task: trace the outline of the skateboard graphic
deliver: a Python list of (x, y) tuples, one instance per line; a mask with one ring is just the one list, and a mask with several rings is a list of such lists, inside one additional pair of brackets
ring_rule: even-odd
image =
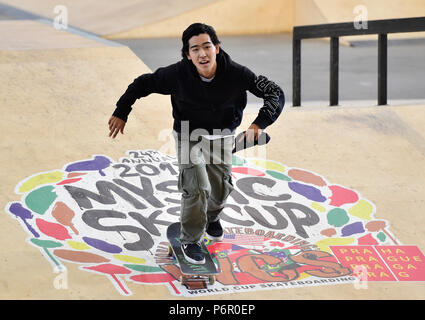
[(181, 248), (181, 243), (179, 239), (180, 235), (180, 223), (178, 222), (168, 226), (167, 231), (167, 237), (169, 241), (169, 255), (177, 257), (176, 258), (182, 274), (180, 281), (184, 286), (190, 282), (201, 282), (205, 285), (209, 284), (211, 285), (215, 283), (215, 275), (219, 273), (213, 260), (203, 241), (201, 244), (202, 250), (205, 256), (205, 264), (192, 264), (185, 259)]

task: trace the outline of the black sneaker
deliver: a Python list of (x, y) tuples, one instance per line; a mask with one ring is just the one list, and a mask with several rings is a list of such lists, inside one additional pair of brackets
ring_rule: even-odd
[(219, 219), (218, 221), (209, 223), (209, 224), (206, 230), (206, 235), (209, 240), (217, 241), (221, 241), (223, 238), (223, 229), (221, 225)]
[(200, 245), (196, 243), (193, 243), (189, 244), (183, 244), (181, 245), (182, 251), (184, 256), (187, 261), (193, 264), (204, 264), (205, 262), (205, 258)]

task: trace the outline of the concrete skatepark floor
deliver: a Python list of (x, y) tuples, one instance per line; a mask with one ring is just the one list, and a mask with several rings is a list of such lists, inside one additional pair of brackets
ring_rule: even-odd
[[(4, 232), (0, 235), (1, 255), (0, 299), (104, 299), (187, 300), (188, 296), (176, 295), (176, 289), (182, 290), (171, 271), (149, 279), (168, 279), (159, 284), (131, 274), (133, 280), (126, 277), (130, 269), (117, 268), (119, 261), (131, 269), (151, 273), (159, 272), (150, 252), (137, 257), (117, 253), (119, 248), (106, 241), (120, 244), (127, 235), (114, 232), (114, 237), (95, 242), (98, 230), (88, 228), (80, 218), (86, 212), (62, 192), (65, 184), (81, 186), (78, 174), (84, 175), (93, 191), (97, 182), (110, 186), (115, 182), (128, 186), (120, 177), (131, 159), (131, 150), (166, 150), (172, 156), (173, 145), (166, 145), (172, 121), (169, 97), (153, 95), (136, 103), (124, 135), (112, 141), (107, 136), (107, 122), (117, 99), (135, 77), (179, 56), (179, 41), (163, 39), (119, 41), (132, 49), (67, 33), (59, 33), (48, 25), (25, 21), (5, 21), (0, 22), (3, 28), (0, 56), (1, 88), (5, 89), (2, 95), (2, 107), (9, 119), (1, 125), (2, 141), (0, 201), (4, 207), (0, 220)], [(425, 106), (406, 103), (396, 106), (374, 107), (374, 103), (364, 106), (328, 108), (325, 103), (312, 107), (291, 108), (288, 104), (277, 122), (267, 130), (273, 139), (261, 157), (268, 162), (253, 160), (235, 171), (236, 180), (243, 181), (247, 172), (263, 174), (290, 193), (296, 203), (315, 210), (314, 216), (320, 217), (318, 225), (331, 227), (333, 214), (344, 211), (354, 224), (334, 226), (340, 235), (336, 241), (327, 229), (307, 229), (319, 248), (328, 249), (329, 243), (353, 243), (358, 240), (370, 243), (402, 244), (416, 246), (424, 253), (424, 218), (421, 212), (425, 197), (423, 181), (425, 146)], [(192, 300), (213, 299), (219, 300), (264, 299), (296, 300), (315, 299), (357, 300), (364, 299), (424, 299), (424, 281), (370, 281), (367, 290), (359, 290), (351, 283), (332, 285), (307, 286), (304, 278), (290, 288), (275, 287), (271, 290), (258, 290), (262, 284), (237, 288), (231, 293), (222, 292), (188, 298)], [(290, 48), (287, 35), (262, 37), (222, 37), (222, 44), (258, 73), (268, 74), (290, 92)], [(245, 215), (228, 216), (227, 227), (247, 231), (266, 229), (270, 232), (281, 220), (272, 221), (270, 214), (260, 218), (261, 203), (250, 198), (248, 205), (239, 207)], [(403, 50), (422, 52), (422, 40), (409, 40), (406, 46), (396, 43), (392, 48), (397, 60), (406, 55), (410, 58), (401, 60), (417, 83), (406, 83), (404, 70), (395, 69), (405, 92), (414, 87), (414, 99), (424, 99), (423, 92), (416, 87), (421, 72), (415, 57)], [(34, 205), (32, 189), (57, 190), (59, 199), (53, 207), (41, 209)], [(361, 49), (371, 60), (361, 65), (366, 79), (376, 79), (373, 63), (375, 48), (372, 44), (342, 49), (343, 53)], [(303, 47), (307, 60), (315, 57), (313, 50), (323, 52), (323, 65), (317, 71), (326, 70), (328, 44), (324, 42), (310, 42)], [(242, 269), (254, 265), (255, 259), (236, 260), (235, 256), (235, 273), (228, 273), (240, 281), (255, 281)], [(311, 99), (326, 101), (327, 81), (317, 76), (313, 83), (324, 83), (322, 89), (312, 90), (307, 83), (302, 89), (307, 102), (309, 92), (315, 92)], [(340, 67), (352, 83), (356, 83), (363, 99), (374, 100), (373, 85), (367, 84), (370, 95), (362, 92), (354, 68)], [(64, 291), (57, 288), (58, 276), (62, 275), (58, 266), (66, 266), (68, 287)], [(366, 235), (357, 235), (359, 223), (364, 222), (362, 232), (373, 229), (368, 222), (387, 223), (383, 231), (375, 229)], [(99, 159), (114, 164), (103, 171), (84, 170)], [(244, 130), (256, 116), (257, 109), (250, 107), (239, 130)], [(59, 210), (64, 203), (73, 207), (75, 226), (62, 219), (71, 211)], [(338, 190), (356, 199), (344, 204), (335, 204)], [(111, 265), (87, 264), (87, 258), (105, 262), (106, 257), (117, 265), (113, 272)], [(279, 189), (263, 186), (257, 193), (279, 195)], [(175, 178), (170, 167), (169, 173), (163, 181), (150, 180), (164, 189), (164, 183)], [(233, 222), (243, 217), (255, 229), (243, 228)], [(258, 277), (268, 277), (268, 264), (256, 269)], [(147, 177), (157, 170), (162, 173), (169, 171), (151, 167), (151, 173), (136, 166)], [(252, 51), (264, 58), (259, 62), (246, 52)], [(282, 257), (269, 255), (266, 259), (283, 262)], [(178, 219), (171, 214), (167, 215), (164, 209), (160, 218)], [(127, 210), (125, 201), (117, 206), (116, 211)], [(299, 235), (296, 229), (287, 230), (281, 226), (280, 230)], [(309, 189), (302, 182), (306, 175), (310, 180)], [(306, 190), (317, 192), (320, 188), (320, 196), (309, 195)], [(287, 71), (276, 71), (275, 65), (282, 65)], [(239, 182), (241, 194), (249, 189)], [(155, 243), (156, 252), (161, 253), (161, 243)], [(271, 241), (276, 250), (282, 243)], [(291, 215), (294, 222), (304, 217)], [(353, 54), (349, 64), (360, 57)], [(306, 62), (305, 73), (313, 67)], [(399, 100), (410, 98), (403, 95), (396, 95)], [(85, 249), (98, 254), (84, 254)], [(143, 259), (151, 263), (144, 267)], [(263, 48), (274, 48), (270, 53)], [(285, 215), (290, 222), (290, 213)], [(305, 200), (302, 195), (312, 197)]]

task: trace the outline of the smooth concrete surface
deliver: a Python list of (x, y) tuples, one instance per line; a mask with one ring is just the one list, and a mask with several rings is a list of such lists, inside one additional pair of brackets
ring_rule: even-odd
[[(70, 33), (67, 42), (70, 48), (42, 48), (41, 43), (57, 39), (59, 31), (63, 37), (67, 34), (50, 27), (49, 36), (44, 29), (44, 25), (29, 32), (17, 24), (6, 22), (8, 29), (15, 36), (8, 45), (1, 43), (8, 50), (0, 50), (1, 94), (1, 107), (8, 119), (1, 124), (1, 177), (4, 183), (0, 190), (0, 202), (5, 205), (10, 201), (19, 200), (19, 196), (14, 194), (14, 186), (19, 180), (35, 173), (50, 170), (62, 162), (71, 162), (76, 157), (82, 159), (90, 154), (107, 154), (116, 159), (122, 155), (124, 150), (131, 150), (141, 144), (149, 148), (159, 148), (160, 142), (148, 137), (156, 136), (156, 129), (171, 127), (170, 100), (162, 96), (152, 96), (139, 103), (127, 125), (126, 142), (122, 139), (112, 140), (108, 137), (108, 120), (114, 109), (116, 101), (135, 77), (150, 70), (128, 48), (104, 46), (94, 42), (88, 48), (86, 39), (77, 39)], [(25, 241), (27, 237), (17, 221), (2, 213), (0, 219), (3, 232), (1, 238), (0, 299), (90, 299), (97, 295), (101, 300), (117, 297), (109, 282), (94, 284), (89, 282), (93, 275), (80, 275), (76, 265), (67, 266), (71, 290), (54, 290), (53, 283), (56, 275), (41, 254), (33, 250)], [(166, 298), (167, 288), (146, 287), (133, 298), (156, 299), (160, 297)], [(19, 44), (14, 51), (11, 44), (19, 42), (40, 38), (40, 44), (33, 42), (34, 50), (22, 49)], [(44, 37), (39, 37), (39, 30)], [(147, 115), (152, 118), (147, 122)]]
[[(89, 48), (103, 46), (105, 45), (100, 41), (96, 41), (67, 32), (63, 32), (56, 30), (50, 25), (47, 24), (29, 20), (5, 20), (0, 22), (0, 37), (2, 40), (0, 43), (0, 50), (9, 50), (13, 51), (30, 50), (35, 50), (40, 49), (42, 50), (68, 48)], [(23, 35), (18, 37), (17, 38), (16, 34)]]
[[(38, 172), (45, 172), (79, 159), (86, 159), (96, 154), (104, 154), (116, 160), (128, 150), (160, 149), (164, 142), (159, 139), (160, 132), (171, 127), (172, 122), (169, 96), (152, 95), (139, 101), (135, 104), (124, 134), (112, 141), (108, 136), (107, 122), (114, 108), (115, 102), (135, 77), (149, 70), (127, 47), (94, 46), (89, 48), (85, 43), (78, 49), (79, 40), (69, 48), (47, 48), (34, 44), (34, 50), (11, 45), (18, 42), (14, 38), (9, 45), (2, 44), (6, 49), (0, 49), (0, 71), (1, 107), (4, 118), (1, 124), (1, 171), (0, 202), (3, 206), (12, 201), (19, 201), (20, 197), (15, 192), (15, 186), (21, 180)], [(287, 108), (275, 124), (267, 129), (273, 140), (267, 145), (267, 157), (293, 167), (304, 168), (324, 175), (331, 181), (355, 189), (376, 205), (376, 218), (388, 220), (392, 232), (402, 244), (418, 245), (420, 251), (425, 252), (425, 220), (422, 210), (425, 204), (424, 174), (425, 170), (425, 105), (405, 106), (392, 107), (313, 107)], [(0, 299), (176, 299), (164, 285), (146, 285), (126, 283), (134, 295), (122, 297), (106, 277), (80, 270), (77, 264), (65, 262), (68, 272), (68, 289), (56, 290), (53, 284), (57, 275), (38, 249), (26, 242), (28, 235), (14, 218), (2, 211), (0, 218), (1, 231), (0, 236)], [(357, 290), (352, 284), (285, 289), (213, 296), (214, 300), (233, 299), (425, 299), (425, 282), (369, 282), (367, 290)], [(7, 29), (22, 41), (37, 37), (37, 28), (32, 32), (22, 32), (23, 28), (9, 24)], [(246, 112), (240, 131), (246, 129), (256, 115), (256, 111)], [(52, 27), (50, 36), (43, 32), (43, 37), (57, 38), (56, 31)], [(212, 299), (208, 296), (196, 299)]]

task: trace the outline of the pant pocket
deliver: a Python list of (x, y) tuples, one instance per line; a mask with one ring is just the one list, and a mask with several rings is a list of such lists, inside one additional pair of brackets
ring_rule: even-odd
[(224, 174), (223, 177), (223, 184), (222, 201), (225, 201), (232, 191), (233, 191), (234, 187), (232, 179), (232, 176), (228, 174)]
[(199, 195), (201, 192), (205, 192), (208, 198), (210, 192), (210, 188), (207, 175), (206, 176), (205, 165), (185, 165), (181, 166), (179, 175), (178, 180), (178, 187), (179, 191), (183, 193), (182, 197), (187, 198), (193, 196)]

